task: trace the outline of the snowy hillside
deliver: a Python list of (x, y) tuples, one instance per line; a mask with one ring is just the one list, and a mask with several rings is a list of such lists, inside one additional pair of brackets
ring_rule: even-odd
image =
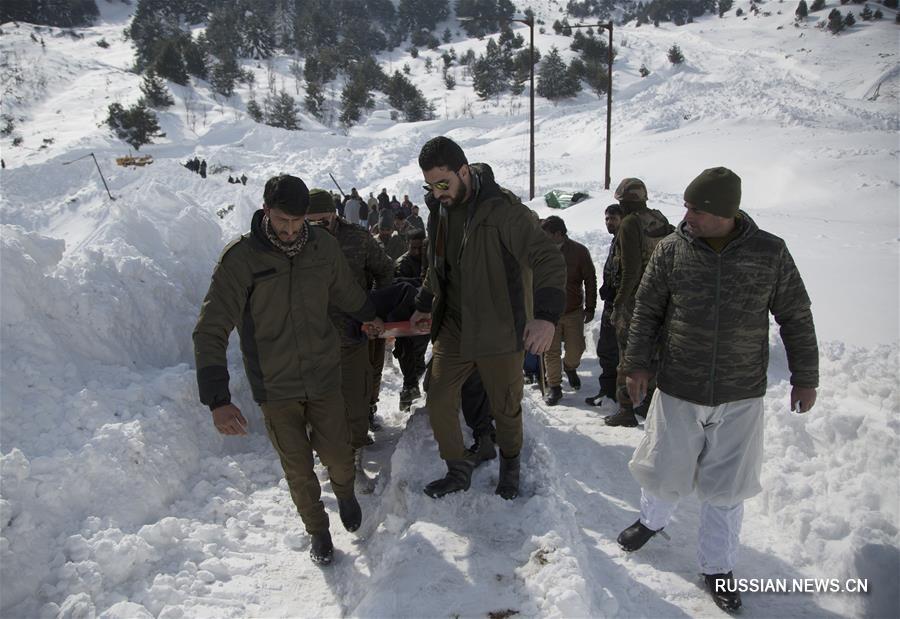
[[(232, 392), (250, 422), (249, 438), (225, 438), (217, 433), (197, 395), (190, 334), (215, 261), (227, 241), (247, 229), (267, 178), (282, 171), (298, 174), (312, 187), (331, 189), (330, 172), (344, 189), (405, 194), (422, 203), (417, 151), (430, 136), (450, 134), (473, 160), (491, 163), (499, 183), (528, 198), (528, 96), (479, 102), (461, 71), (454, 91), (444, 92), (440, 72), (426, 73), (423, 59), (449, 49), (483, 51), (487, 41), (461, 39), (413, 59), (399, 49), (379, 57), (385, 68), (410, 64), (411, 78), (435, 104), (438, 120), (395, 125), (385, 101), (347, 135), (301, 113), (302, 131), (290, 132), (254, 123), (246, 116), (247, 89), (224, 101), (201, 82), (194, 88), (168, 84), (177, 104), (158, 115), (166, 137), (140, 149), (155, 162), (142, 168), (117, 167), (114, 160), (130, 150), (104, 124), (108, 103), (137, 101), (140, 77), (128, 71), (134, 52), (122, 36), (131, 8), (99, 1), (102, 20), (74, 35), (24, 24), (2, 24), (2, 112), (14, 118), (14, 132), (0, 140), (5, 167), (0, 174), (0, 612), (3, 617), (105, 617), (486, 616), (719, 616), (700, 584), (695, 561), (698, 503), (687, 500), (662, 538), (629, 557), (616, 546), (615, 535), (637, 517), (639, 489), (625, 467), (642, 430), (605, 427), (610, 404), (594, 410), (582, 402), (595, 391), (597, 370), (592, 341), (579, 372), (585, 385), (552, 408), (526, 391), (523, 495), (511, 504), (495, 497), (496, 463), (477, 469), (471, 491), (433, 501), (420, 490), (444, 471), (425, 415), (398, 413), (399, 369), (388, 366), (379, 410), (387, 425), (367, 455), (367, 472), (378, 479), (373, 493), (361, 497), (365, 522), (355, 535), (341, 529), (330, 485), (322, 483), (336, 548), (336, 564), (324, 570), (309, 563), (307, 542), (244, 375), (235, 341), (230, 352)], [(788, 412), (788, 371), (777, 329), (772, 329), (763, 493), (747, 502), (738, 577), (868, 579), (869, 594), (746, 594), (744, 615), (751, 617), (896, 616), (900, 613), (900, 441), (900, 297), (898, 131), (900, 127), (900, 47), (892, 9), (835, 37), (815, 27), (836, 1), (798, 27), (793, 26), (793, 4), (768, 2), (769, 16), (702, 18), (683, 27), (621, 26), (615, 30), (612, 177), (639, 176), (647, 182), (651, 203), (677, 222), (685, 185), (705, 167), (727, 165), (743, 178), (743, 207), (761, 227), (785, 238), (809, 289), (820, 342), (822, 379), (817, 407), (806, 417)], [(536, 212), (550, 214), (540, 196), (552, 189), (587, 190), (594, 198), (562, 212), (572, 237), (588, 246), (599, 268), (610, 245), (601, 214), (613, 195), (602, 187), (606, 103), (585, 92), (558, 105), (536, 99)], [(247, 63), (261, 85), (269, 69), (293, 89), (288, 57)], [(534, 42), (541, 52), (570, 45), (548, 27)], [(208, 160), (211, 174), (204, 180), (180, 164), (193, 155)], [(535, 6), (538, 18), (552, 24), (561, 9), (552, 0)], [(673, 42), (681, 47), (687, 62), (674, 68), (665, 57)], [(95, 154), (115, 201), (108, 196), (89, 153)], [(249, 177), (246, 187), (225, 182), (230, 173)]]

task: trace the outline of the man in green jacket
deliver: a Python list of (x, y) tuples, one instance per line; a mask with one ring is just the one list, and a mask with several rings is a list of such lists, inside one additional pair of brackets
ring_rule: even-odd
[(658, 388), (651, 402), (644, 436), (628, 466), (642, 488), (640, 519), (622, 532), (617, 540), (625, 551), (636, 551), (668, 523), (680, 499), (696, 490), (701, 502), (698, 560), (713, 598), (720, 608), (732, 612), (742, 605), (731, 573), (736, 560), (744, 500), (758, 493), (763, 451), (763, 400), (766, 390), (769, 347), (769, 313), (779, 325), (791, 375), (790, 408), (804, 414), (815, 404), (818, 381), (818, 349), (810, 302), (800, 275), (783, 240), (759, 229), (747, 213), (740, 211), (741, 179), (727, 168), (707, 169), (691, 182), (684, 194), (686, 214), (676, 233), (663, 239), (655, 249), (638, 291), (623, 365), (631, 398), (639, 402), (647, 393), (658, 335), (665, 332), (657, 379)]
[(313, 449), (327, 468), (345, 529), (353, 531), (361, 525), (361, 510), (354, 493), (353, 462), (341, 388), (341, 343), (328, 314), (329, 303), (370, 325), (373, 333), (382, 328), (374, 307), (361, 287), (355, 281), (337, 241), (325, 231), (310, 226), (305, 217), (309, 204), (309, 191), (301, 179), (285, 174), (271, 178), (265, 185), (263, 208), (254, 214), (250, 231), (226, 247), (216, 267), (193, 334), (200, 400), (211, 409), (213, 424), (224, 435), (246, 435), (247, 420), (231, 401), (226, 354), (230, 332), (237, 327), (246, 372), (254, 400), (261, 405), (269, 438), (280, 458), (291, 495), (311, 540), (310, 556), (315, 563), (330, 563), (333, 551), (327, 514), (320, 498), (321, 490), (313, 465)]
[[(523, 439), (521, 399), (523, 387), (522, 363), (525, 349), (538, 355), (548, 350), (565, 303), (565, 263), (561, 253), (543, 233), (532, 214), (515, 195), (499, 186), (487, 164), (469, 164), (460, 146), (443, 135), (425, 143), (418, 158), (426, 183), (426, 203), (431, 211), (428, 222), (428, 273), (416, 301), (417, 310), (411, 320), (415, 323), (430, 322), (433, 345), (433, 364), (426, 404), (435, 438), (448, 469), (446, 476), (427, 485), (424, 492), (434, 498), (469, 488), (474, 462), (465, 448), (458, 418), (461, 386), (474, 368), (479, 370), (491, 407), (501, 451), (499, 481), (495, 492), (505, 499), (518, 497), (520, 457)], [(529, 313), (526, 295), (533, 295), (533, 314)], [(533, 286), (525, 284), (533, 274)]]

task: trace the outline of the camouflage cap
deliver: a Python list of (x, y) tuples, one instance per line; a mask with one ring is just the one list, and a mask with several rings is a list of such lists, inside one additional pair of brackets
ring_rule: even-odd
[(620, 202), (646, 202), (648, 198), (646, 186), (642, 180), (637, 178), (625, 178), (620, 183), (615, 191), (614, 198)]
[(329, 192), (323, 189), (315, 188), (309, 191), (309, 204), (307, 214), (331, 213), (335, 213), (335, 205), (334, 200)]
[(289, 215), (296, 216), (305, 215), (309, 206), (309, 191), (306, 185), (300, 178), (286, 174), (273, 177), (268, 180), (264, 189), (264, 202), (265, 206), (283, 211)]

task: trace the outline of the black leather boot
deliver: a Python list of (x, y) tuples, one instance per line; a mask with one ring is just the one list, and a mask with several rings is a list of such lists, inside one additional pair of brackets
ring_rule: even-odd
[(647, 527), (638, 520), (636, 522), (621, 532), (618, 537), (617, 541), (621, 548), (628, 552), (633, 552), (638, 550), (642, 547), (653, 537), (663, 529), (660, 529), (655, 531)]
[(520, 455), (510, 458), (504, 457), (501, 451), (499, 478), (495, 493), (499, 495), (504, 499), (509, 500), (515, 499), (518, 495), (520, 476)]
[(567, 377), (569, 383), (571, 387), (575, 390), (579, 390), (581, 387), (581, 381), (575, 369), (565, 369), (564, 371)]
[(337, 499), (340, 517), (343, 525), (346, 530), (350, 532), (356, 531), (360, 526), (362, 518), (361, 508), (355, 496), (355, 495), (345, 499), (339, 498)]
[(468, 459), (473, 460), (476, 467), (486, 461), (491, 460), (496, 458), (496, 450), (494, 438), (491, 434), (483, 434), (475, 437), (474, 443), (465, 450), (469, 453)]
[(562, 397), (562, 393), (561, 386), (558, 385), (549, 387), (549, 391), (545, 399), (546, 404), (551, 406), (555, 405), (560, 401)]
[(443, 478), (430, 482), (424, 489), (425, 494), (433, 498), (439, 498), (447, 494), (455, 492), (468, 490), (471, 482), (471, 475), (475, 465), (474, 461), (466, 459), (459, 460), (450, 460), (446, 461), (448, 472)]
[(311, 533), (311, 544), (309, 553), (311, 559), (315, 564), (322, 565), (326, 565), (330, 564), (333, 558), (333, 545), (330, 533), (327, 529), (325, 532)]
[(704, 574), (707, 587), (716, 605), (725, 612), (732, 613), (741, 608), (742, 604), (740, 593), (736, 588), (732, 572), (721, 574)]

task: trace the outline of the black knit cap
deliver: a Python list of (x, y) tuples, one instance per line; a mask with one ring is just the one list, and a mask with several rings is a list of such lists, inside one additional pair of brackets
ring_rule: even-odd
[(699, 210), (724, 218), (733, 218), (738, 214), (741, 198), (741, 179), (732, 171), (724, 167), (718, 167), (705, 170), (690, 183), (684, 193), (684, 201)]
[(264, 189), (264, 204), (268, 207), (280, 210), (291, 216), (301, 216), (306, 214), (309, 206), (309, 191), (306, 185), (300, 178), (289, 175), (281, 175), (270, 178), (267, 182)]

